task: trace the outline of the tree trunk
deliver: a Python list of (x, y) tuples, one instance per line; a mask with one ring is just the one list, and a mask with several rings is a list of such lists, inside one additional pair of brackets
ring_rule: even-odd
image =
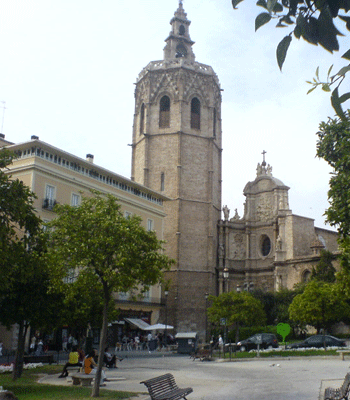
[(23, 370), (23, 361), (24, 347), (26, 331), (24, 323), (22, 320), (19, 324), (18, 340), (16, 352), (15, 357), (14, 367), (13, 369), (12, 378), (14, 381), (21, 377)]
[(104, 352), (106, 345), (107, 338), (108, 318), (108, 307), (110, 299), (110, 294), (107, 287), (107, 284), (103, 281), (104, 293), (103, 319), (103, 320), (100, 338), (99, 351), (98, 360), (98, 364), (96, 373), (91, 397), (99, 397), (99, 390), (101, 377), (101, 373), (103, 365)]

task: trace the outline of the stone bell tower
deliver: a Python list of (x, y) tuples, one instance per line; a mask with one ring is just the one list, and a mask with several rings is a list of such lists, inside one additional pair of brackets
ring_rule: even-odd
[(190, 37), (189, 31), (190, 23), (180, 0), (178, 8), (170, 22), (171, 30), (165, 41), (164, 60), (152, 61), (140, 72), (136, 83), (132, 149), (132, 179), (169, 197), (165, 205), (166, 216), (164, 230), (166, 254), (177, 261), (166, 275), (170, 282), (167, 303), (167, 320), (169, 325), (174, 325), (177, 332), (196, 331), (203, 336), (206, 328), (206, 294), (216, 294), (217, 224), (221, 214), (221, 154), (222, 150), (221, 119), (221, 94), (219, 81), (216, 74), (210, 66), (196, 62), (192, 47), (194, 43)]

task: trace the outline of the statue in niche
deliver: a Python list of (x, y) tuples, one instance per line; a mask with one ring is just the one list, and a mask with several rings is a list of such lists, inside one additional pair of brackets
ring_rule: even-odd
[(278, 233), (278, 236), (276, 240), (276, 250), (278, 251), (282, 251), (282, 239), (280, 235)]
[(218, 253), (219, 258), (223, 258), (224, 256), (224, 246), (223, 244), (219, 244)]
[(223, 208), (224, 217), (225, 221), (228, 221), (230, 212), (230, 210), (227, 206), (226, 204)]

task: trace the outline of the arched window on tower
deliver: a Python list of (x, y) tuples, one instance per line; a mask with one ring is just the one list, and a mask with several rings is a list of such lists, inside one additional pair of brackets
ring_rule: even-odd
[(216, 110), (214, 107), (213, 114), (213, 136), (215, 139), (216, 135), (216, 129), (217, 119)]
[(139, 133), (140, 135), (144, 133), (145, 131), (145, 107), (144, 102), (141, 107), (140, 116), (140, 126)]
[(179, 30), (179, 35), (183, 36), (183, 34), (184, 36), (186, 31), (184, 25), (180, 25)]
[(196, 97), (192, 99), (191, 104), (191, 128), (196, 129), (200, 129), (200, 101)]
[(160, 101), (160, 105), (159, 122), (159, 127), (162, 128), (166, 128), (170, 127), (170, 98), (167, 96), (163, 96)]

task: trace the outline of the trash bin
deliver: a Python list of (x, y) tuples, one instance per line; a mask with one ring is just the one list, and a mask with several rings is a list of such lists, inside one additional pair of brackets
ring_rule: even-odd
[(177, 352), (180, 354), (190, 354), (195, 352), (197, 348), (198, 337), (196, 332), (189, 332), (185, 333), (178, 333), (175, 335), (175, 339), (178, 345)]
[(158, 345), (157, 340), (158, 339), (153, 339), (149, 341), (149, 351), (154, 351), (156, 350)]

